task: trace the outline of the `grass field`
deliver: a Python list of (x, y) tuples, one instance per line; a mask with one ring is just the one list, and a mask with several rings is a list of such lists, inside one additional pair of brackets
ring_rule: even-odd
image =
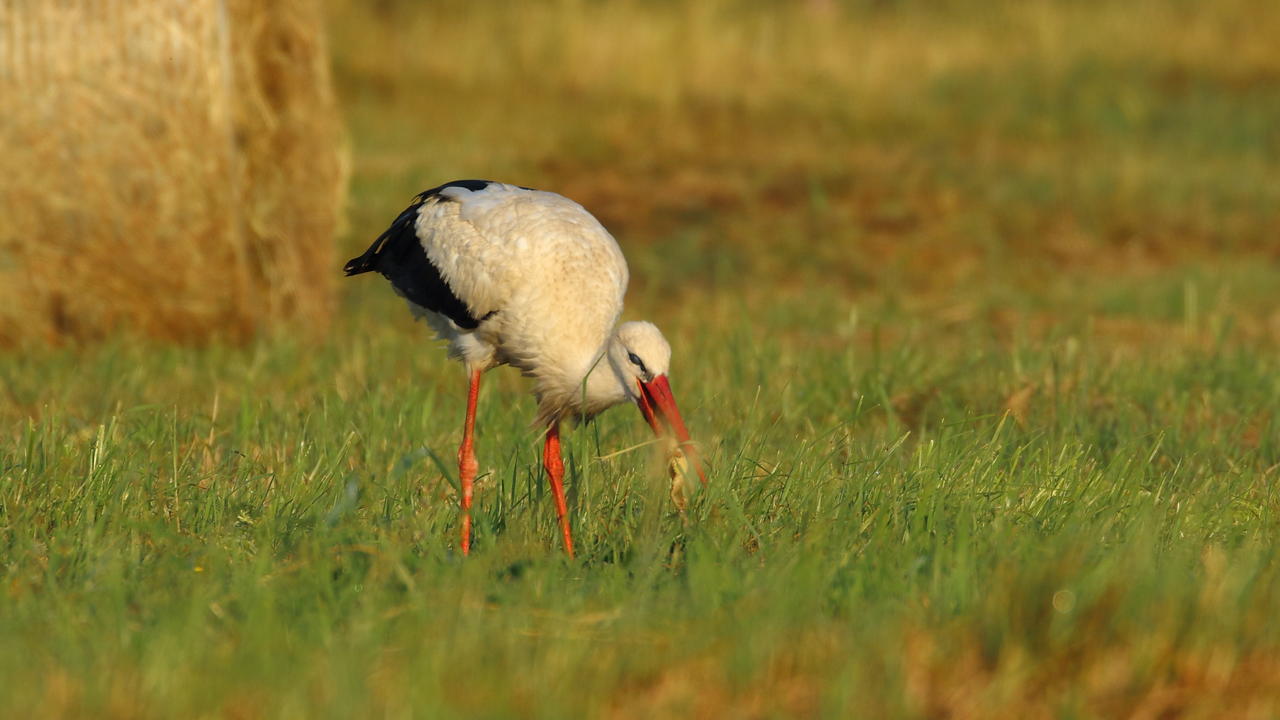
[(619, 238), (633, 270), (626, 317), (658, 321), (674, 345), (672, 385), (710, 464), (710, 486), (679, 516), (650, 448), (638, 412), (621, 407), (567, 436), (569, 501), (579, 560), (561, 554), (524, 381), (512, 370), (491, 372), (479, 404), (477, 549), (461, 560), (453, 479), (465, 380), (380, 279), (353, 279), (327, 342), (272, 335), (244, 347), (174, 348), (123, 337), (97, 346), (32, 351), (0, 357), (0, 717), (145, 718), (495, 717), (1280, 718), (1280, 490), (1280, 6), (1265, 1), (1092, 3), (745, 3), (371, 4), (334, 0), (332, 47), (351, 138), (353, 183), (343, 252), (361, 250), (417, 190), (457, 177), (492, 177), (564, 192), (594, 210)]

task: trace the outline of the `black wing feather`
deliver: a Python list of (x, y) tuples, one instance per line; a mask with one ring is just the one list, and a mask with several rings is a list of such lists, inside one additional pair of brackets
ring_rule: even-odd
[(378, 237), (364, 254), (348, 261), (343, 269), (348, 277), (374, 270), (386, 277), (399, 292), (410, 301), (426, 309), (446, 316), (462, 329), (473, 330), (492, 313), (482, 318), (474, 317), (466, 305), (449, 286), (438, 269), (430, 260), (417, 235), (415, 226), (419, 208), (431, 198), (440, 197), (440, 192), (446, 187), (461, 187), (473, 191), (481, 191), (490, 184), (487, 180), (461, 180), (447, 183), (418, 194), (411, 205), (399, 215), (389, 228)]

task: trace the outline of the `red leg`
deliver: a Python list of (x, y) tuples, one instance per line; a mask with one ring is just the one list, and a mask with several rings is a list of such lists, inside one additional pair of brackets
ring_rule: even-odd
[(463, 440), (458, 452), (459, 470), (461, 489), (462, 532), (461, 546), (463, 555), (469, 554), (471, 529), (470, 509), (472, 504), (473, 482), (478, 470), (478, 463), (475, 456), (473, 440), (476, 408), (480, 383), (481, 371), (477, 370), (471, 373)]
[(563, 480), (564, 468), (561, 456), (559, 436), (559, 422), (553, 422), (546, 431), (543, 461), (548, 474), (556, 505), (557, 515), (562, 532), (565, 550), (570, 559), (574, 559), (574, 550), (567, 513), (567, 508), (563, 488)]

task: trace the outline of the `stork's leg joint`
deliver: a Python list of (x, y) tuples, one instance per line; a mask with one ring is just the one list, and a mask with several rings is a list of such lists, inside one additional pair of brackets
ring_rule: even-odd
[[(466, 443), (459, 448), (458, 455), (458, 459), (460, 475), (474, 479), (478, 472), (478, 462), (474, 450), (474, 441)], [(469, 506), (469, 496), (466, 505)]]

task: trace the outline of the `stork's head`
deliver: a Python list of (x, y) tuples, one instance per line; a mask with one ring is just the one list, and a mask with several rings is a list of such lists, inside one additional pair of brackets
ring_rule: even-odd
[(633, 381), (628, 383), (629, 397), (638, 402), (640, 396), (638, 383), (648, 383), (660, 376), (665, 376), (669, 371), (671, 348), (659, 329), (653, 323), (638, 321), (620, 324), (616, 331), (616, 341), (610, 349), (610, 361), (623, 377)]
[(658, 328), (650, 322), (627, 322), (619, 326), (609, 352), (610, 363), (622, 380), (628, 396), (638, 407), (655, 433), (660, 436), (673, 434), (684, 452), (690, 456), (704, 485), (706, 478), (671, 390), (667, 376), (670, 364), (671, 348)]

